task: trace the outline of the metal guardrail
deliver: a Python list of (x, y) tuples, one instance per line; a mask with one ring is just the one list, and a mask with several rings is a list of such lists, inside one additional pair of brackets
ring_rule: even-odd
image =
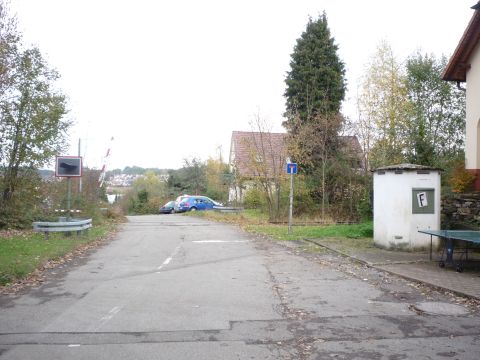
[(224, 213), (239, 213), (244, 211), (244, 208), (242, 207), (229, 207), (219, 206), (215, 206), (212, 208), (216, 211)]
[(92, 219), (71, 219), (67, 222), (65, 218), (59, 218), (59, 221), (55, 222), (33, 222), (33, 230), (39, 232), (44, 232), (47, 239), (48, 237), (48, 233), (53, 232), (63, 232), (67, 233), (75, 231), (77, 232), (77, 235), (80, 235), (81, 231), (85, 230), (85, 231), (92, 227)]

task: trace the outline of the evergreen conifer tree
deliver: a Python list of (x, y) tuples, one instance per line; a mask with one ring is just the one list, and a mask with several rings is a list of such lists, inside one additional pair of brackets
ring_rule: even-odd
[(345, 69), (344, 64), (339, 58), (337, 54), (338, 47), (330, 33), (325, 12), (315, 21), (310, 18), (305, 31), (298, 40), (292, 54), (290, 64), (291, 70), (287, 73), (285, 94), (286, 100), (286, 120), (284, 125), (290, 133), (295, 134), (303, 124), (307, 123), (318, 115), (338, 114), (346, 92)]

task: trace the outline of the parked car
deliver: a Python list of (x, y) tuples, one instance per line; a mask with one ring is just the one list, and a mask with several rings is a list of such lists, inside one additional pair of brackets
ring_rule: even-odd
[(174, 212), (179, 212), (179, 204), (185, 199), (191, 196), (191, 195), (184, 194), (177, 197), (174, 203)]
[(201, 210), (210, 210), (216, 207), (220, 207), (224, 205), (215, 201), (205, 196), (189, 196), (181, 201), (176, 209), (176, 212), (181, 212)]
[(175, 201), (169, 201), (159, 209), (159, 213), (162, 214), (169, 214), (174, 213), (174, 211)]

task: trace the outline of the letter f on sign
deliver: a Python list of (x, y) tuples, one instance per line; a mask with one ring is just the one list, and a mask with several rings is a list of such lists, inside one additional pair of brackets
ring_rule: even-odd
[(417, 197), (418, 205), (420, 208), (425, 207), (429, 206), (428, 205), (427, 195), (426, 192), (419, 192), (421, 193), (417, 193)]

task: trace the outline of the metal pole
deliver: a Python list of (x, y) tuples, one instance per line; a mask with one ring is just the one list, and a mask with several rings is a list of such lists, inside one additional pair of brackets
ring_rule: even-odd
[[(78, 143), (78, 155), (80, 158), (81, 154), (81, 138), (79, 138)], [(79, 177), (79, 196), (82, 192), (82, 179), (83, 178)]]
[(291, 173), (290, 184), (290, 190), (289, 201), (290, 199), (289, 207), (289, 211), (288, 230), (288, 234), (291, 234), (292, 230), (292, 226), (293, 208), (293, 172)]
[(68, 177), (67, 180), (67, 221), (70, 221), (71, 202), (71, 177)]

